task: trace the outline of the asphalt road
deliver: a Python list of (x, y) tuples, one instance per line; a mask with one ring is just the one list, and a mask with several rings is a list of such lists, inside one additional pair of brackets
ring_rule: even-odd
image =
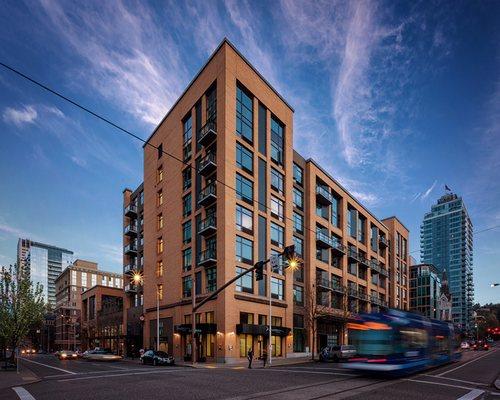
[(265, 369), (257, 368), (250, 370), (240, 367), (209, 368), (169, 367), (142, 366), (136, 362), (124, 361), (112, 363), (102, 363), (79, 360), (60, 361), (49, 355), (32, 356), (21, 362), (40, 377), (41, 381), (1, 392), (0, 400), (50, 400), (69, 399), (74, 400), (105, 399), (156, 399), (160, 398), (179, 399), (284, 399), (288, 400), (301, 399), (340, 398), (359, 399), (388, 399), (409, 400), (427, 398), (441, 400), (454, 399), (469, 400), (485, 398), (500, 400), (500, 392), (491, 385), (500, 373), (500, 346), (487, 352), (466, 352), (460, 362), (400, 379), (389, 379), (361, 376), (343, 369), (337, 364), (309, 363), (274, 367)]

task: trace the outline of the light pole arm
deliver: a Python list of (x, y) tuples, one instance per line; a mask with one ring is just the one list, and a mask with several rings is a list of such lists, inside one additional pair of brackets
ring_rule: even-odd
[[(215, 297), (226, 288), (237, 280), (241, 278), (243, 276), (253, 271), (257, 268), (257, 265), (254, 265), (254, 266), (248, 269), (231, 279), (222, 286), (208, 296), (195, 306), (193, 308), (193, 313), (195, 312), (202, 306), (207, 302), (214, 298)], [(267, 264), (270, 260), (271, 259), (266, 259), (268, 260), (263, 261), (263, 265)]]

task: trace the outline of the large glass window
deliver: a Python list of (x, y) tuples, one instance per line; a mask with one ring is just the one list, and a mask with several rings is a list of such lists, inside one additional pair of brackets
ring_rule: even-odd
[(284, 247), (284, 228), (281, 226), (277, 224), (272, 222), (271, 225), (271, 242), (275, 245), (279, 247)]
[(191, 140), (192, 136), (192, 116), (190, 115), (184, 120), (183, 127), (183, 136), (184, 144), (185, 144)]
[(303, 171), (301, 167), (294, 163), (293, 166), (293, 178), (295, 182), (296, 183), (302, 186), (303, 184)]
[(209, 90), (206, 95), (206, 118), (207, 122), (209, 122), (216, 121), (217, 111), (217, 87), (216, 85), (212, 85), (212, 86)]
[(276, 217), (281, 221), (283, 221), (284, 212), (284, 208), (283, 201), (273, 196), (271, 196), (271, 211), (272, 215)]
[(295, 246), (295, 250), (296, 254), (300, 257), (303, 257), (304, 253), (303, 252), (303, 239), (293, 236), (293, 242)]
[(236, 225), (237, 229), (241, 231), (245, 231), (249, 233), (253, 232), (253, 212), (238, 204), (236, 206)]
[(271, 187), (275, 189), (280, 193), (284, 193), (284, 179), (282, 174), (273, 168), (271, 168)]
[(293, 296), (294, 304), (299, 305), (303, 305), (304, 303), (304, 292), (303, 294), (304, 289), (303, 287), (298, 285), (294, 285), (293, 288)]
[(182, 278), (182, 283), (183, 297), (190, 297), (192, 292), (192, 280), (191, 276), (186, 276)]
[(283, 165), (283, 153), (284, 133), (284, 129), (282, 124), (276, 117), (272, 116), (271, 121), (271, 158), (279, 164)]
[(238, 262), (242, 262), (246, 263), (253, 264), (253, 243), (251, 240), (244, 238), (240, 236), (236, 236), (236, 259)]
[(191, 186), (191, 168), (189, 167), (182, 171), (183, 183), (183, 189), (184, 191), (190, 188)]
[(295, 212), (293, 214), (293, 223), (294, 231), (298, 233), (303, 233), (303, 216)]
[(294, 188), (293, 191), (293, 200), (294, 206), (300, 209), (303, 209), (303, 192), (300, 190), (296, 188)]
[(190, 215), (192, 211), (192, 197), (190, 193), (183, 198), (183, 217), (186, 217)]
[[(243, 276), (239, 279), (236, 282), (236, 291), (240, 292), (253, 293), (253, 273), (251, 272)], [(236, 267), (236, 275), (238, 275), (245, 271), (245, 269), (240, 267)]]
[(253, 171), (253, 153), (239, 143), (237, 143), (236, 146), (236, 162), (238, 167), (250, 173), (254, 172)]
[(183, 224), (183, 243), (189, 243), (191, 240), (192, 235), (191, 226), (191, 221), (187, 221), (187, 222)]
[(253, 203), (253, 182), (251, 181), (239, 174), (236, 174), (236, 191), (238, 199), (245, 201), (249, 203)]
[(271, 297), (279, 300), (283, 300), (284, 298), (284, 280), (275, 277), (271, 277)]
[(192, 252), (191, 248), (187, 248), (182, 252), (183, 254), (183, 271), (188, 271), (191, 269), (192, 261)]
[(206, 277), (207, 291), (210, 292), (215, 291), (217, 287), (217, 271), (215, 267), (210, 268), (206, 269)]
[(244, 138), (252, 143), (253, 141), (253, 108), (252, 99), (251, 95), (241, 88), (237, 86), (236, 101), (236, 130), (237, 134)]

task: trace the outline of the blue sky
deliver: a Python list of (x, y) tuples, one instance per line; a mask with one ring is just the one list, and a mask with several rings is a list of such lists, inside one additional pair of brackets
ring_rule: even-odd
[[(445, 183), (464, 198), (476, 230), (500, 225), (500, 2), (491, 1), (412, 2), (342, 1), (295, 2), (287, 1), (239, 1), (215, 2), (107, 2), (5, 1), (0, 11), (0, 60), (54, 87), (146, 139), (223, 37), (227, 36), (295, 108), (294, 145), (299, 152), (316, 160), (381, 218), (396, 214), (411, 231), (411, 251), (419, 259), (419, 228), (423, 215), (443, 192)], [(0, 69), (0, 264), (14, 262), (19, 235), (72, 249), (78, 257), (98, 261), (102, 269), (121, 270), (122, 189), (138, 185), (142, 178), (142, 146), (136, 142), (7, 71)], [(500, 281), (500, 228), (476, 235), (474, 262), (477, 301), (500, 302), (500, 288), (489, 288), (490, 281)]]

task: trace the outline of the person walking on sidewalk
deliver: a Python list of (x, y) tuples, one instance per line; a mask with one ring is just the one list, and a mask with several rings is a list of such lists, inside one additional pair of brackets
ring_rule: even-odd
[(268, 355), (266, 350), (264, 349), (262, 354), (263, 368), (267, 367), (266, 366), (267, 359)]
[(247, 358), (249, 362), (248, 367), (248, 369), (252, 369), (253, 353), (253, 349), (251, 348), (250, 347), (247, 354)]

